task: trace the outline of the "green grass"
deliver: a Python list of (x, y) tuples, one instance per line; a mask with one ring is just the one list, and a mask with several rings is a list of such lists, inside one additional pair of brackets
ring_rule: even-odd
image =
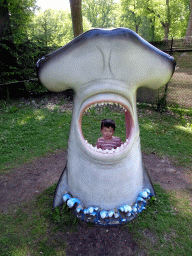
[(183, 205), (183, 203), (178, 201), (175, 196), (174, 201), (172, 196), (164, 191), (159, 185), (155, 185), (155, 189), (157, 194), (157, 200), (151, 200), (146, 210), (141, 213), (138, 218), (127, 224), (125, 228), (129, 229), (141, 246), (143, 246), (148, 251), (148, 255), (183, 255), (187, 256), (192, 254), (192, 241), (191, 237), (192, 231), (192, 211), (188, 208), (184, 207), (178, 210), (176, 207), (178, 204)]
[[(52, 212), (52, 203), (55, 187), (56, 186), (52, 186), (44, 192), (34, 201), (24, 205), (13, 212), (11, 212), (4, 214), (0, 214), (0, 256), (17, 255), (51, 255), (65, 255), (65, 249), (66, 245), (62, 238), (61, 239), (61, 234), (64, 230), (68, 224), (73, 223), (73, 227), (79, 221), (70, 213), (68, 209), (66, 211), (67, 213), (62, 216), (63, 220), (66, 216), (67, 221), (62, 221), (58, 224), (57, 216), (53, 210)], [(71, 229), (69, 226), (69, 232)]]
[(177, 163), (185, 166), (192, 167), (192, 113), (192, 109), (185, 109), (179, 108), (179, 109), (171, 107), (168, 113), (163, 113), (163, 114), (153, 111), (149, 109), (140, 109), (139, 114), (140, 135), (142, 151), (148, 153), (154, 152), (161, 156), (165, 155), (169, 157)]
[(48, 108), (35, 109), (31, 107), (23, 106), (19, 108), (13, 105), (14, 106), (7, 106), (0, 110), (1, 115), (0, 120), (0, 170), (5, 170), (17, 164), (22, 163), (32, 158), (44, 155), (48, 152), (52, 152), (58, 149), (67, 149), (67, 144), (68, 140), (70, 123), (71, 119), (71, 112), (60, 112), (56, 106), (53, 110), (46, 109)]

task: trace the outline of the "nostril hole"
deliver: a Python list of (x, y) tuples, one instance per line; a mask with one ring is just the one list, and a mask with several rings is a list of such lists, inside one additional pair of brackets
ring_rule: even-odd
[(82, 133), (84, 137), (84, 139), (88, 141), (88, 143), (93, 145), (94, 146), (95, 146), (98, 138), (102, 137), (101, 130), (101, 120), (104, 119), (111, 119), (115, 121), (116, 127), (115, 131), (114, 136), (120, 137), (123, 143), (126, 141), (126, 132), (125, 121), (124, 110), (120, 105), (110, 104), (103, 104), (102, 106), (98, 105), (93, 106), (95, 107), (90, 107), (87, 111), (83, 113), (81, 125)]

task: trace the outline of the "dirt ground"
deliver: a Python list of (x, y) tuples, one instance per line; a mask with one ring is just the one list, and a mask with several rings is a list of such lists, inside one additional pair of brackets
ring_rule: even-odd
[[(45, 189), (57, 182), (65, 166), (67, 153), (66, 151), (57, 151), (57, 153), (45, 157), (41, 157), (30, 163), (21, 165), (19, 168), (10, 170), (9, 173), (0, 176), (0, 211), (5, 214), (10, 207), (13, 210), (16, 206), (34, 198)], [(85, 223), (82, 225), (78, 226), (78, 230), (75, 233), (67, 232), (67, 234), (62, 233), (61, 238), (68, 243), (66, 254), (69, 255), (147, 255), (144, 251), (140, 249), (127, 229), (124, 229), (123, 226), (111, 227), (95, 227), (87, 228)], [(167, 157), (160, 158), (153, 154), (143, 154), (143, 159), (151, 178), (154, 183), (159, 183), (165, 190), (189, 190), (192, 183), (192, 176), (188, 169), (175, 166)], [(149, 234), (147, 233), (143, 235), (149, 236)]]

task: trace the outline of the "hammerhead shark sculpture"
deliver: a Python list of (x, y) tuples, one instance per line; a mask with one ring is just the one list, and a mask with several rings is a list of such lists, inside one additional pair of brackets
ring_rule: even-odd
[[(66, 45), (40, 59), (37, 63), (38, 76), (42, 84), (51, 91), (60, 92), (70, 88), (74, 89), (75, 93), (74, 106), (69, 137), (67, 163), (57, 186), (53, 206), (58, 206), (64, 201), (75, 213), (81, 219), (103, 225), (112, 225), (126, 222), (132, 219), (144, 209), (147, 199), (155, 195), (155, 191), (142, 161), (140, 145), (139, 129), (136, 106), (136, 95), (138, 87), (145, 86), (153, 89), (157, 89), (169, 82), (175, 68), (175, 62), (174, 58), (154, 47), (134, 32), (125, 28), (112, 29), (114, 30), (94, 29), (82, 34)], [(116, 103), (124, 108), (126, 131), (126, 142), (118, 148), (113, 150), (100, 150), (88, 143), (84, 138), (81, 125), (83, 113), (92, 106), (105, 103)]]

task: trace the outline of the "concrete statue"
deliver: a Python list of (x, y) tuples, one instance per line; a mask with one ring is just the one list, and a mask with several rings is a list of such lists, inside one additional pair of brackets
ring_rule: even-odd
[[(154, 47), (131, 30), (124, 28), (119, 28), (114, 30), (94, 29), (84, 33), (76, 38), (66, 45), (40, 59), (37, 63), (38, 76), (42, 84), (51, 91), (60, 92), (70, 88), (74, 88), (75, 94), (74, 105), (69, 138), (67, 163), (58, 183), (54, 200), (54, 207), (58, 206), (64, 202), (72, 209), (76, 216), (85, 221), (89, 221), (101, 225), (111, 225), (124, 223), (136, 217), (145, 207), (147, 201), (151, 196), (155, 196), (155, 191), (142, 161), (140, 145), (139, 129), (136, 106), (136, 97), (137, 89), (142, 86), (157, 89), (169, 81), (174, 71), (175, 65), (174, 58)], [(124, 108), (126, 128), (126, 142), (116, 149), (106, 150), (92, 146), (84, 138), (81, 126), (83, 113), (92, 106), (99, 105), (105, 103), (117, 103)]]

